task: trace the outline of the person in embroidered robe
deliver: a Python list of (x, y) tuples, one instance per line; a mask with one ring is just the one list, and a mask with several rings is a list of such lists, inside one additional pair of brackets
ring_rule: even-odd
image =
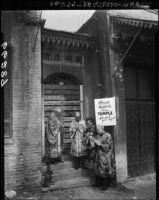
[(81, 120), (81, 116), (80, 112), (76, 112), (75, 115), (75, 120), (72, 121), (70, 127), (69, 132), (70, 130), (70, 136), (72, 140), (71, 148), (70, 153), (73, 157), (74, 159), (75, 169), (78, 169), (82, 164), (83, 166), (83, 156), (85, 156), (85, 148), (82, 143), (84, 134), (86, 127), (85, 121), (83, 120)]
[(107, 132), (104, 131), (104, 127), (101, 125), (97, 125), (97, 134), (94, 138), (92, 135), (92, 140), (94, 141), (96, 150), (96, 154), (94, 160), (94, 171), (96, 175), (97, 180), (96, 178), (97, 184), (98, 186), (102, 184), (102, 186), (106, 189), (109, 185), (112, 180), (113, 177), (114, 179), (115, 173), (115, 162), (113, 148), (113, 143), (111, 135)]
[(91, 140), (91, 136), (95, 136), (96, 134), (96, 130), (95, 123), (93, 118), (90, 117), (86, 119), (86, 129), (83, 140), (83, 145), (85, 146), (86, 154), (86, 165), (88, 168), (92, 168), (94, 155), (95, 155), (95, 145), (92, 139)]
[(48, 119), (46, 135), (47, 143), (47, 152), (49, 157), (55, 161), (55, 160), (59, 159), (63, 162), (62, 146), (62, 135), (61, 130), (62, 132), (61, 114), (61, 110), (59, 109), (54, 109), (56, 110), (52, 111)]

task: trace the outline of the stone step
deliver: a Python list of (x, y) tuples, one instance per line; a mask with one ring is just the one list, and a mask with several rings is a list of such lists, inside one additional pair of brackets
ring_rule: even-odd
[[(64, 162), (65, 161), (71, 161), (73, 159), (71, 155), (69, 153), (65, 155), (63, 155)], [(47, 159), (45, 157), (44, 155), (42, 164), (45, 165), (46, 165)]]
[(44, 192), (64, 189), (72, 188), (81, 187), (90, 186), (95, 184), (94, 178), (86, 177), (79, 177), (77, 178), (66, 180), (59, 181), (53, 184), (53, 182), (49, 187), (45, 188), (41, 188), (42, 192)]
[(71, 161), (73, 159), (71, 155), (67, 154), (68, 155), (63, 155), (64, 161)]
[[(59, 171), (60, 170), (68, 169), (69, 168), (73, 168), (74, 166), (73, 161), (69, 160), (67, 161), (61, 162), (54, 164), (50, 164), (50, 170), (55, 173)], [(42, 167), (42, 173), (45, 173), (47, 171), (47, 167), (48, 166), (44, 165)]]
[(67, 169), (59, 170), (59, 171), (53, 174), (52, 175), (52, 181), (55, 182), (59, 181), (72, 179), (80, 177), (90, 177), (95, 175), (89, 170), (78, 168), (80, 169), (76, 170), (73, 168), (69, 168)]

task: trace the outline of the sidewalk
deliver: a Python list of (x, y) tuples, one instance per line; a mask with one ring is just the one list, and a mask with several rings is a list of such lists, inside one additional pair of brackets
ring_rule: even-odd
[(96, 199), (111, 200), (156, 200), (156, 179), (154, 175), (151, 175), (140, 178), (137, 178), (133, 180), (128, 181), (123, 184), (119, 185), (115, 188), (110, 188), (105, 191), (103, 191), (94, 187), (85, 187), (70, 189), (55, 191), (53, 192), (43, 193), (41, 197), (41, 200), (62, 200), (66, 199), (70, 200), (75, 199), (86, 199), (93, 199), (98, 200)]
[(141, 199), (146, 200), (154, 200), (158, 199), (156, 197), (156, 175), (154, 174), (149, 174), (151, 175), (147, 175), (145, 176), (139, 177), (133, 180), (129, 180), (129, 181), (123, 184), (123, 186), (124, 186), (129, 189), (133, 189), (135, 193), (134, 196), (134, 200), (136, 196), (136, 199), (143, 200)]
[(107, 191), (103, 191), (99, 189), (92, 187), (79, 187), (81, 188), (68, 189), (61, 191), (50, 192), (46, 194), (42, 194), (42, 196), (41, 200), (70, 200), (74, 199), (89, 200), (105, 199), (106, 200), (131, 200), (134, 195), (134, 191), (129, 189), (125, 189), (125, 191), (123, 191), (115, 189), (108, 189)]
[(38, 197), (34, 194), (30, 194), (30, 195), (26, 193), (22, 198), (22, 196), (14, 198), (14, 200), (74, 200), (72, 199), (78, 200), (76, 199), (85, 200), (95, 200), (99, 199), (104, 200), (156, 200), (156, 178), (154, 174), (150, 175), (149, 175), (132, 179), (122, 184), (118, 184), (118, 186), (117, 187), (109, 188), (105, 191), (102, 190), (98, 188), (92, 187), (84, 187), (69, 189), (59, 190), (38, 194)]

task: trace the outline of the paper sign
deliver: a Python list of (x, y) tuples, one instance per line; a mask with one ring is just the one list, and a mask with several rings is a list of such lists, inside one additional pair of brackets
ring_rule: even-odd
[(97, 125), (110, 126), (115, 126), (116, 124), (116, 116), (115, 101), (115, 97), (111, 97), (113, 98), (108, 98), (96, 99), (94, 100), (95, 104), (95, 109), (96, 123)]

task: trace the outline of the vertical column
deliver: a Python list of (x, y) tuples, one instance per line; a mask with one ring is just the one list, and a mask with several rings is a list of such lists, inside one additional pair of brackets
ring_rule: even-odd
[(128, 177), (127, 164), (127, 148), (126, 127), (126, 122), (125, 103), (125, 94), (123, 78), (124, 78), (123, 70), (123, 66), (121, 65), (118, 72), (114, 71), (118, 68), (122, 58), (122, 54), (121, 53), (114, 50), (114, 44), (113, 40), (111, 36), (115, 33), (115, 29), (113, 23), (112, 25), (109, 19), (109, 44), (111, 44), (109, 49), (110, 57), (110, 65), (112, 81), (112, 90), (113, 94), (116, 98), (117, 125), (114, 128), (114, 140), (115, 154), (116, 170), (116, 174), (117, 182), (123, 182)]
[(84, 119), (83, 106), (83, 85), (80, 85), (80, 107), (81, 115), (82, 119)]
[[(42, 124), (42, 113), (41, 77), (41, 27), (37, 33), (38, 27), (38, 21), (31, 21), (36, 19), (31, 15), (23, 22), (23, 18), (21, 23), (23, 26), (23, 34), (20, 38), (21, 43), (22, 53), (20, 60), (22, 60), (22, 64), (18, 66), (21, 71), (22, 75), (18, 77), (22, 82), (22, 86), (21, 91), (17, 91), (22, 95), (22, 108), (21, 112), (22, 116), (22, 130), (18, 133), (17, 138), (18, 149), (19, 155), (17, 162), (17, 174), (16, 178), (17, 186), (17, 190), (22, 191), (27, 191), (40, 192), (41, 172), (41, 156)], [(18, 121), (15, 122), (18, 124)], [(34, 48), (35, 43), (35, 50)]]
[(112, 86), (110, 68), (110, 61), (109, 48), (109, 44), (108, 21), (106, 11), (97, 11), (96, 13), (98, 21), (97, 28), (98, 32), (97, 39), (98, 37), (97, 44), (99, 52), (100, 64), (100, 77), (102, 85), (101, 97), (103, 98), (106, 97), (111, 97), (112, 95)]
[(42, 112), (42, 157), (44, 157), (45, 153), (45, 123), (44, 108), (44, 84), (40, 85), (42, 86), (41, 91), (42, 89), (42, 102), (41, 106)]
[[(125, 105), (125, 95), (123, 83), (122, 79), (118, 76), (114, 76), (114, 72), (115, 70), (118, 66), (120, 64), (121, 58), (120, 52), (116, 52), (112, 47), (114, 45), (112, 38), (114, 31), (114, 27), (111, 25), (110, 20), (108, 13), (108, 11), (98, 11), (97, 13), (98, 25), (97, 27), (98, 31), (98, 46), (100, 55), (101, 79), (103, 83), (102, 84), (104, 85), (102, 97), (110, 97), (115, 96), (116, 98), (117, 121), (117, 125), (111, 128), (113, 133), (115, 152), (116, 170), (116, 174), (117, 182), (121, 182), (125, 180), (127, 177), (127, 147), (126, 128)], [(124, 73), (120, 71), (122, 78)]]

